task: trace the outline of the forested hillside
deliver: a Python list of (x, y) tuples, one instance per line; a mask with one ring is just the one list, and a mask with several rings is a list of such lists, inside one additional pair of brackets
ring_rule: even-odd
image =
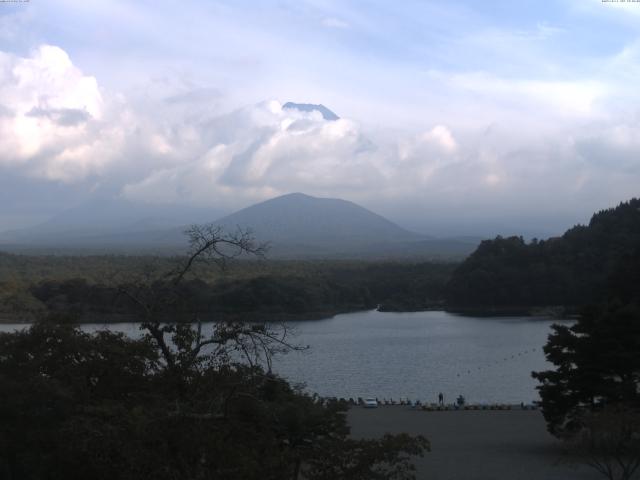
[[(238, 319), (275, 320), (316, 318), (356, 310), (371, 309), (377, 306), (387, 310), (418, 310), (441, 305), (444, 299), (444, 287), (455, 265), (451, 263), (353, 262), (242, 261), (232, 263), (222, 273), (214, 266), (198, 265), (191, 276), (181, 285), (171, 311), (166, 311), (167, 319), (190, 320), (196, 315), (208, 320)], [(179, 258), (107, 256), (85, 257), (35, 257), (0, 254), (0, 322), (30, 321), (48, 315), (69, 315), (81, 322), (127, 321), (136, 308), (123, 292), (143, 282), (157, 289), (163, 288), (163, 275), (174, 267)]]
[(527, 244), (522, 237), (497, 238), (493, 240), (483, 241), (474, 253), (456, 268), (447, 286), (447, 304), (456, 307), (524, 307), (557, 305), (575, 307), (601, 300), (605, 294), (607, 280), (623, 259), (640, 247), (640, 199), (633, 199), (617, 206), (594, 214), (587, 226), (574, 226), (560, 237), (546, 240), (533, 240)]

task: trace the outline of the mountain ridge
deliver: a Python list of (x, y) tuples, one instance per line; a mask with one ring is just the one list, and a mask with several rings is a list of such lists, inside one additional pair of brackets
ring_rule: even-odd
[(295, 239), (300, 242), (323, 243), (330, 238), (348, 242), (353, 239), (368, 239), (374, 234), (378, 240), (390, 241), (394, 240), (423, 239), (428, 237), (406, 230), (382, 216), (350, 201), (333, 198), (320, 198), (296, 192), (276, 197), (247, 207), (213, 222), (225, 228), (249, 228), (258, 236), (265, 236), (266, 241), (278, 241)]
[[(213, 223), (229, 233), (239, 229), (251, 230), (257, 242), (270, 244), (268, 256), (272, 258), (293, 259), (395, 259), (424, 258), (462, 256), (469, 254), (478, 243), (471, 240), (439, 239), (409, 231), (384, 217), (348, 200), (333, 198), (317, 198), (297, 191), (260, 202), (213, 221), (208, 218), (196, 221), (183, 219), (184, 223), (171, 225), (164, 229), (157, 219), (146, 216), (137, 219), (134, 212), (128, 212), (121, 218), (113, 211), (101, 212), (87, 207), (79, 218), (66, 219), (62, 214), (36, 227), (0, 235), (0, 248), (14, 252), (33, 252), (44, 253), (63, 250), (75, 252), (180, 254), (188, 247), (184, 232), (191, 223)], [(204, 216), (207, 211), (198, 211), (198, 215), (187, 210), (187, 214), (194, 218)]]

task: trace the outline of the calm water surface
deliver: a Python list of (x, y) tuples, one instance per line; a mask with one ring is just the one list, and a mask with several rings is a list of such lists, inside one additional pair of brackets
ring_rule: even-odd
[(443, 312), (387, 313), (371, 311), (342, 315), (316, 322), (291, 322), (298, 334), (299, 342), (310, 345), (309, 352), (290, 354), (277, 360), (275, 369), (291, 380), (305, 381), (309, 389), (324, 395), (389, 398), (406, 397), (436, 402), (438, 392), (443, 392), (447, 401), (453, 401), (458, 394), (463, 394), (471, 402), (530, 402), (538, 397), (531, 371), (549, 368), (542, 350), (554, 320), (526, 317), (477, 318), (457, 316)]
[[(438, 392), (443, 392), (447, 402), (462, 394), (471, 402), (529, 402), (538, 398), (530, 372), (548, 368), (542, 349), (554, 320), (526, 317), (475, 318), (458, 316), (441, 311), (401, 313), (368, 311), (339, 315), (329, 319), (288, 323), (295, 333), (295, 343), (310, 346), (309, 350), (280, 356), (274, 362), (274, 370), (294, 382), (305, 382), (307, 389), (325, 396), (351, 397), (406, 398), (436, 401)], [(115, 324), (106, 327), (135, 336), (139, 335), (138, 324)], [(105, 327), (101, 325), (84, 325), (84, 329), (91, 331)], [(17, 326), (3, 325), (0, 330), (12, 330)]]

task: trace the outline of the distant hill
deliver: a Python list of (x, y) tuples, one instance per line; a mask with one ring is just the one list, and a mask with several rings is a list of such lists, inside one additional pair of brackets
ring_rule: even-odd
[(222, 211), (178, 205), (157, 205), (138, 203), (118, 198), (100, 198), (71, 209), (66, 210), (39, 224), (31, 227), (0, 233), (0, 248), (11, 251), (44, 252), (63, 250), (82, 250), (95, 251), (125, 250), (140, 251), (148, 249), (169, 249), (184, 248), (184, 237), (181, 232), (188, 224), (210, 222), (221, 215)]
[(594, 214), (587, 226), (578, 225), (568, 230), (560, 237), (527, 243), (520, 237), (498, 238), (484, 241), (477, 248), (455, 271), (447, 287), (447, 301), (451, 306), (474, 307), (544, 306), (556, 305), (579, 306), (601, 300), (606, 293), (606, 287), (612, 274), (640, 252), (640, 199), (633, 199), (617, 206)]
[(257, 237), (273, 242), (285, 242), (292, 244), (324, 245), (328, 243), (354, 244), (371, 241), (385, 243), (391, 241), (418, 240), (425, 237), (406, 230), (383, 217), (372, 212), (352, 202), (339, 199), (314, 197), (300, 193), (292, 193), (268, 200), (243, 209), (215, 222), (229, 230), (238, 226), (251, 228)]
[[(300, 193), (293, 193), (265, 201), (246, 208), (213, 222), (229, 232), (242, 228), (251, 230), (258, 241), (270, 243), (268, 257), (273, 258), (304, 259), (369, 259), (462, 258), (472, 252), (481, 239), (438, 239), (408, 231), (383, 217), (349, 201), (327, 198), (317, 198)], [(111, 200), (90, 203), (65, 212), (38, 226), (0, 234), (0, 249), (13, 252), (32, 253), (134, 253), (176, 254), (184, 252), (187, 246), (184, 230), (193, 223), (211, 223), (216, 217), (216, 212), (206, 209), (197, 209), (189, 207), (153, 206), (134, 204), (124, 200)]]
[(239, 227), (251, 229), (257, 240), (270, 243), (269, 256), (293, 258), (403, 258), (432, 256), (465, 256), (478, 244), (471, 241), (436, 239), (409, 231), (382, 217), (350, 201), (328, 198), (317, 198), (300, 193), (292, 193), (251, 206), (215, 222), (229, 232)]
[(283, 105), (283, 109), (293, 109), (298, 110), (304, 112), (311, 112), (316, 111), (320, 113), (325, 120), (333, 121), (340, 119), (337, 115), (322, 104), (308, 104), (300, 103), (288, 102)]

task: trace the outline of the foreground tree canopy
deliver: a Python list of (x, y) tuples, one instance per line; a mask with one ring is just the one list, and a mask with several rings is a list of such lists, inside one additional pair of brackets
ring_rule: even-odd
[(91, 335), (57, 317), (34, 325), (26, 331), (0, 335), (0, 458), (0, 477), (13, 480), (44, 479), (297, 479), (414, 479), (411, 455), (422, 455), (430, 447), (425, 438), (400, 435), (373, 440), (350, 439), (345, 404), (305, 394), (270, 372), (268, 359), (279, 350), (292, 348), (285, 331), (264, 325), (220, 323), (206, 333), (199, 323), (161, 324), (157, 315), (175, 300), (176, 291), (169, 286), (177, 286), (195, 262), (208, 258), (218, 261), (231, 255), (229, 248), (244, 252), (257, 251), (246, 235), (228, 237), (215, 230), (194, 230), (191, 235), (193, 250), (181, 265), (169, 273), (161, 291), (141, 283), (124, 293), (140, 306), (141, 338), (133, 339), (106, 330)]
[(552, 433), (569, 432), (580, 427), (583, 414), (604, 405), (622, 403), (640, 407), (640, 326), (640, 308), (636, 306), (611, 306), (591, 308), (574, 326), (556, 325), (545, 348), (546, 357), (556, 366), (555, 370), (534, 373), (534, 377), (542, 382), (539, 388), (543, 403), (545, 417)]
[[(225, 345), (215, 354), (199, 355), (191, 361), (192, 349), (180, 349), (178, 354), (183, 360), (170, 369), (149, 335), (137, 341), (112, 332), (84, 333), (74, 326), (42, 323), (20, 333), (0, 335), (0, 477), (10, 479), (203, 479), (302, 478), (319, 479), (412, 478), (411, 455), (421, 455), (428, 447), (426, 440), (402, 435), (373, 440), (354, 440), (349, 438), (345, 415), (347, 406), (334, 401), (326, 402), (295, 390), (283, 380), (257, 367), (230, 363), (226, 356), (247, 333), (255, 336), (263, 332), (240, 332), (237, 327), (223, 326), (215, 336)], [(180, 342), (196, 332), (184, 330), (174, 336)]]
[(634, 254), (621, 257), (609, 280), (608, 297), (605, 302), (587, 308), (573, 326), (555, 325), (544, 350), (548, 360), (556, 366), (554, 370), (532, 373), (542, 383), (539, 387), (544, 415), (550, 432), (569, 441), (574, 450), (585, 462), (610, 479), (629, 480), (640, 466), (640, 439), (638, 433), (640, 426), (640, 247)]

